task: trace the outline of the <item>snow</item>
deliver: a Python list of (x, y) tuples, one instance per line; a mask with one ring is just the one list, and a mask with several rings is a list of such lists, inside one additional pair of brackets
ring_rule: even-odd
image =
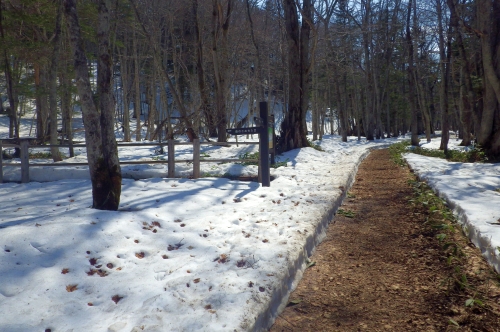
[[(0, 330), (7, 331), (140, 331), (264, 331), (277, 315), (306, 268), (307, 258), (322, 239), (332, 217), (354, 180), (358, 165), (374, 148), (383, 148), (397, 140), (393, 139), (370, 142), (352, 137), (344, 144), (338, 136), (325, 136), (319, 144), (325, 152), (309, 148), (290, 151), (279, 157), (288, 166), (270, 170), (273, 180), (270, 187), (262, 187), (259, 183), (230, 180), (220, 175), (257, 175), (257, 167), (232, 164), (201, 163), (203, 178), (194, 180), (185, 178), (193, 171), (190, 164), (176, 164), (176, 178), (164, 178), (167, 166), (153, 165), (125, 166), (120, 209), (116, 212), (91, 209), (91, 187), (86, 167), (35, 167), (29, 170), (32, 182), (24, 184), (10, 182), (1, 184), (0, 229)], [(500, 186), (498, 165), (465, 165), (409, 154), (405, 156), (416, 173), (424, 178), (452, 203), (457, 213), (466, 216), (469, 229), (481, 241), (490, 243), (490, 257), (500, 243), (500, 227), (487, 224), (500, 218), (500, 193), (493, 191)], [(223, 147), (202, 145), (202, 152), (210, 158), (234, 158), (243, 153), (257, 151), (254, 145)], [(159, 157), (152, 148), (129, 147), (120, 149), (120, 157), (131, 160)], [(4, 179), (11, 181), (19, 179), (18, 168), (4, 166)], [(190, 145), (176, 147), (176, 158), (190, 159)], [(85, 160), (84, 149), (78, 149), (76, 159)], [(240, 135), (239, 142), (253, 140)]]
[(457, 217), (464, 231), (475, 245), (481, 249), (483, 255), (496, 270), (500, 272), (500, 164), (463, 163), (449, 162), (445, 160), (413, 154), (408, 154), (404, 157), (418, 177), (428, 183), (441, 197), (447, 201), (449, 206)]

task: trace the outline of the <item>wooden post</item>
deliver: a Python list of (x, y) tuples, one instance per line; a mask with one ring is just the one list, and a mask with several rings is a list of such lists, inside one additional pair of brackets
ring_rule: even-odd
[(274, 114), (270, 115), (269, 116), (269, 121), (268, 125), (269, 129), (269, 150), (271, 157), (271, 165), (273, 165), (276, 163), (275, 154), (276, 156), (275, 150), (276, 152), (275, 145), (276, 145), (275, 138), (275, 125)]
[(193, 142), (193, 179), (196, 179), (200, 177), (200, 140), (198, 139), (194, 139)]
[(268, 102), (260, 102), (260, 115), (262, 122), (262, 130), (259, 136), (259, 143), (260, 147), (259, 152), (260, 166), (261, 170), (260, 173), (263, 187), (270, 187), (270, 175), (269, 152), (269, 142), (268, 119)]
[(175, 176), (175, 149), (174, 140), (170, 139), (168, 141), (168, 177), (170, 178), (174, 178)]
[(20, 146), (21, 168), (21, 182), (24, 183), (28, 183), (29, 181), (29, 151), (28, 149), (29, 145), (29, 141), (27, 140), (20, 140)]
[(2, 141), (0, 138), (0, 183), (3, 183), (3, 154)]

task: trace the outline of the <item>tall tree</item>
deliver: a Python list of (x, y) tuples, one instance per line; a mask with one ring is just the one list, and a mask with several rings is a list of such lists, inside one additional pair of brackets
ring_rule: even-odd
[[(449, 112), (448, 89), (448, 85), (450, 68), (450, 60), (451, 54), (449, 37), (446, 48), (443, 24), (444, 17), (443, 12), (442, 0), (436, 0), (437, 15), (438, 19), (439, 39), (440, 69), (439, 69), (441, 80), (439, 95), (441, 110), (441, 124), (442, 134), (440, 148), (442, 150), (446, 153), (448, 149), (449, 135)], [(448, 38), (450, 34), (448, 31)]]
[(483, 106), (480, 129), (477, 135), (477, 140), (479, 144), (487, 150), (490, 155), (496, 158), (500, 158), (500, 57), (500, 4), (498, 0), (477, 0), (477, 17), (480, 37), (482, 57), (482, 64), (484, 75), (484, 85)]
[(231, 20), (232, 6), (232, 0), (226, 0), (225, 10), (220, 0), (212, 0), (212, 49), (214, 81), (215, 81), (214, 87), (216, 114), (217, 129), (218, 135), (218, 142), (227, 142), (226, 130), (228, 121), (227, 102), (227, 96), (229, 91), (228, 50), (228, 34)]
[[(408, 5), (406, 27), (406, 37), (408, 49), (408, 70), (409, 94), (409, 99), (411, 110), (411, 143), (414, 147), (419, 145), (418, 130), (417, 113), (417, 109), (415, 92), (415, 62), (414, 43), (411, 30), (410, 23), (411, 15), (413, 7), (412, 3), (417, 0), (409, 0)], [(412, 14), (416, 16), (416, 13)]]
[(74, 63), (77, 88), (81, 103), (84, 125), (90, 176), (92, 184), (93, 208), (105, 210), (118, 210), (121, 192), (121, 172), (118, 157), (116, 140), (114, 134), (113, 118), (114, 114), (114, 101), (112, 93), (111, 72), (112, 61), (109, 48), (109, 32), (110, 26), (109, 19), (109, 2), (105, 0), (97, 0), (99, 19), (97, 31), (97, 38), (99, 46), (98, 57), (98, 89), (99, 107), (95, 104), (90, 84), (89, 73), (82, 35), (77, 11), (76, 0), (63, 0), (65, 16), (70, 34), (71, 42), (74, 54)]
[(462, 123), (462, 136), (463, 140), (461, 145), (466, 146), (470, 146), (472, 138), (471, 136), (472, 130), (472, 114), (474, 106), (474, 92), (472, 83), (470, 62), (466, 53), (464, 42), (459, 24), (459, 17), (455, 2), (455, 0), (447, 0), (447, 3), (450, 10), (450, 26), (454, 31), (456, 42), (460, 57), (461, 70), (460, 71), (463, 84), (460, 84), (460, 119)]
[[(288, 108), (281, 125), (281, 150), (286, 151), (309, 146), (307, 138), (306, 114), (309, 104), (309, 90), (310, 84), (309, 80), (310, 66), (310, 36), (312, 20), (312, 4), (311, 0), (303, 0), (301, 9), (298, 2), (294, 0), (283, 0), (283, 6), (285, 21), (287, 43), (288, 59)], [(301, 23), (299, 25), (299, 9), (302, 17)]]
[(49, 110), (50, 118), (50, 134), (51, 154), (54, 162), (61, 161), (62, 158), (58, 148), (53, 145), (57, 145), (58, 124), (57, 113), (57, 66), (60, 47), (61, 24), (62, 14), (62, 2), (58, 6), (57, 11), (53, 43), (54, 44), (52, 58), (50, 62), (49, 73), (49, 102), (50, 112)]
[(3, 50), (2, 59), (6, 82), (6, 87), (9, 104), (9, 108), (7, 108), (7, 112), (9, 119), (9, 137), (15, 137), (19, 138), (19, 130), (17, 112), (19, 101), (17, 90), (17, 82), (14, 71), (18, 66), (16, 65), (17, 61), (16, 56), (10, 56), (8, 48), (9, 44), (7, 41), (7, 34), (5, 30), (4, 23), (3, 4), (0, 4), (0, 36), (2, 39), (2, 46)]

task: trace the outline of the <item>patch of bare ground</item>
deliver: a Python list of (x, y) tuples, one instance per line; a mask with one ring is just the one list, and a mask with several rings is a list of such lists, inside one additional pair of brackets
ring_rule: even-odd
[(270, 331), (480, 331), (500, 331), (500, 292), (498, 276), (482, 257), (479, 251), (461, 233), (458, 226), (435, 227), (445, 224), (445, 213), (433, 212), (421, 199), (422, 195), (430, 195), (419, 185), (409, 185), (415, 178), (407, 167), (397, 166), (390, 158), (388, 150), (378, 150), (372, 152), (360, 166), (355, 183), (344, 203), (331, 224), (326, 238), (310, 258), (315, 264), (306, 270), (296, 290), (291, 294), (287, 308), (276, 320)]

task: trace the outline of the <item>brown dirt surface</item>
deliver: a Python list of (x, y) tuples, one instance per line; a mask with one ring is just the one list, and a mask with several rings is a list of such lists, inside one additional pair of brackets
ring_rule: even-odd
[[(396, 165), (390, 158), (388, 150), (375, 150), (360, 165), (356, 180), (347, 197), (330, 225), (325, 239), (310, 258), (311, 263), (296, 289), (290, 296), (288, 305), (276, 320), (270, 331), (430, 331), (500, 331), (500, 298), (499, 277), (482, 257), (478, 249), (464, 237), (458, 226), (451, 230), (446, 241), (440, 241), (436, 236), (442, 232), (431, 226), (431, 221), (438, 215), (423, 204), (416, 204), (415, 178), (408, 168)], [(468, 299), (477, 300), (468, 306), (464, 305)]]

